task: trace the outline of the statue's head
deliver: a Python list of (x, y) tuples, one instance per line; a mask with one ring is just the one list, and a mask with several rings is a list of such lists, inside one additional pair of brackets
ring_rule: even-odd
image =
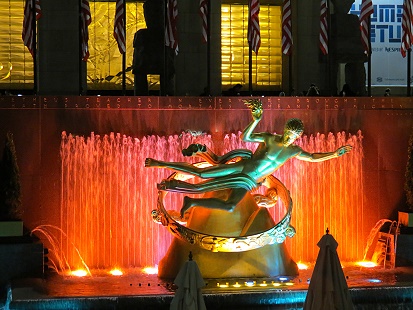
[(283, 142), (283, 144), (287, 146), (291, 144), (298, 138), (301, 136), (304, 130), (304, 126), (302, 121), (301, 120), (296, 118), (292, 118), (287, 121), (284, 127)]

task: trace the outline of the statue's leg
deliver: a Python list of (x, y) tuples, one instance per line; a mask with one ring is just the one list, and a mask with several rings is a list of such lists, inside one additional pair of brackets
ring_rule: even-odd
[(195, 206), (208, 208), (211, 209), (215, 209), (224, 210), (230, 212), (234, 210), (236, 206), (243, 198), (248, 191), (246, 189), (238, 188), (231, 189), (228, 199), (224, 200), (216, 198), (193, 198), (186, 196), (184, 197), (183, 206), (181, 209), (181, 217), (183, 217), (186, 212), (191, 208)]
[(190, 164), (182, 162), (168, 162), (156, 160), (148, 157), (145, 161), (145, 167), (158, 167), (171, 169), (177, 171), (188, 173), (202, 178), (213, 178), (225, 176), (235, 173), (239, 173), (242, 171), (243, 167), (242, 161), (238, 162), (234, 164), (221, 164), (209, 167), (203, 168), (198, 168)]
[(200, 176), (199, 175), (202, 169), (194, 166), (190, 164), (182, 162), (168, 162), (157, 160), (150, 158), (146, 158), (145, 161), (145, 167), (156, 167), (172, 169), (173, 170), (188, 173), (196, 176)]

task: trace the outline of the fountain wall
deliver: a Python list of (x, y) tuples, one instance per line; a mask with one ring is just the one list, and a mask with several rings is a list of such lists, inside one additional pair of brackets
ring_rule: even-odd
[[(209, 143), (218, 153), (240, 145), (237, 135), (250, 121), (249, 110), (245, 108), (240, 98), (218, 97), (27, 97), (0, 97), (1, 120), (0, 134), (13, 131), (22, 180), (25, 227), (32, 229), (40, 225), (55, 235), (63, 252), (72, 262), (76, 261), (73, 247), (77, 248), (87, 264), (94, 267), (105, 267), (109, 265), (135, 266), (155, 264), (167, 247), (170, 238), (162, 227), (152, 222), (148, 211), (155, 207), (156, 197), (155, 185), (166, 173), (161, 171), (138, 184), (127, 185), (126, 180), (136, 180), (127, 173), (142, 173), (141, 167), (128, 171), (126, 167), (135, 167), (150, 152), (162, 154), (169, 160), (172, 153), (165, 155), (165, 146), (171, 144), (175, 152), (192, 141)], [(402, 208), (405, 200), (403, 190), (404, 174), (407, 157), (407, 142), (413, 126), (412, 103), (409, 98), (287, 98), (263, 97), (265, 113), (257, 131), (281, 132), (285, 120), (296, 116), (304, 121), (306, 138), (304, 148), (333, 147), (349, 141), (358, 146), (353, 154), (342, 162), (321, 164), (311, 164), (311, 168), (285, 167), (285, 182), (296, 197), (293, 223), (301, 235), (293, 238), (287, 245), (294, 260), (313, 261), (318, 250), (316, 244), (327, 225), (339, 241), (340, 257), (344, 260), (362, 259), (363, 248), (370, 230), (380, 218), (396, 218), (397, 210)], [(62, 155), (62, 132), (72, 140), (91, 146), (113, 138), (132, 151), (119, 150), (125, 157), (120, 163), (131, 163), (121, 167), (117, 192), (128, 192), (128, 197), (121, 195), (111, 202), (109, 187), (114, 183), (98, 175), (92, 163), (86, 176), (76, 179), (81, 181), (68, 180)], [(137, 192), (124, 187), (139, 186), (146, 197), (133, 197), (134, 205), (127, 202)], [(288, 181), (289, 169), (297, 169), (303, 177)], [(84, 213), (75, 210), (67, 203), (80, 200)], [(103, 176), (119, 172), (108, 162)], [(317, 191), (314, 196), (301, 194), (308, 185), (311, 191)], [(97, 253), (105, 253), (102, 261), (90, 253), (91, 249)], [(106, 205), (115, 210), (91, 207), (94, 198), (96, 206)], [(91, 237), (94, 233), (104, 240), (97, 242)], [(129, 208), (128, 219), (123, 218), (123, 211)], [(324, 197), (321, 202), (307, 197)], [(323, 143), (324, 146), (311, 146), (312, 143)], [(356, 167), (358, 171), (351, 171), (349, 167)], [(137, 149), (146, 144), (146, 150)], [(124, 247), (133, 243), (133, 248)], [(82, 226), (85, 221), (90, 226)]]

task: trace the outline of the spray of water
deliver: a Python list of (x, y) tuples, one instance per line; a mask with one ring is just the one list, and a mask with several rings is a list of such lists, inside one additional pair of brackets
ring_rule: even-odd
[[(64, 272), (71, 272), (71, 266), (69, 262), (66, 257), (66, 255), (63, 251), (59, 241), (57, 237), (59, 234), (67, 238), (67, 234), (58, 227), (53, 225), (40, 225), (32, 229), (31, 234), (42, 235), (48, 242), (51, 247), (51, 252), (55, 258), (49, 258), (49, 262), (53, 265), (52, 268), (55, 272), (59, 273)], [(71, 243), (79, 258), (82, 263), (82, 267), (87, 270), (88, 274), (91, 275), (90, 269), (84, 261), (75, 245)], [(58, 234), (55, 233), (57, 230)]]
[[(65, 233), (52, 240), (54, 249), (61, 252), (66, 262), (57, 265), (74, 267), (84, 264), (96, 268), (155, 266), (165, 254), (171, 242), (171, 236), (165, 228), (152, 222), (150, 211), (156, 207), (157, 195), (156, 184), (171, 174), (170, 170), (144, 168), (144, 160), (148, 157), (169, 161), (189, 161), (180, 154), (182, 149), (193, 143), (204, 143), (218, 154), (239, 148), (253, 149), (257, 145), (241, 142), (240, 133), (227, 134), (223, 141), (213, 141), (211, 136), (204, 134), (195, 136), (190, 133), (170, 136), (147, 136), (140, 139), (114, 134), (100, 136), (93, 133), (88, 137), (74, 136), (63, 131), (61, 145), (61, 213), (59, 229)], [(303, 136), (297, 143), (308, 152), (329, 152), (345, 144), (352, 144), (352, 152), (334, 160), (320, 163), (309, 163), (293, 159), (280, 168), (275, 174), (290, 190), (294, 204), (292, 224), (297, 230), (297, 235), (286, 243), (295, 261), (315, 261), (318, 252), (317, 243), (328, 227), (340, 245), (339, 251), (340, 259), (349, 261), (360, 259), (363, 254), (363, 224), (364, 209), (362, 179), (362, 160), (363, 156), (361, 131), (354, 135), (341, 132), (336, 134)], [(182, 203), (182, 194), (169, 194), (165, 200), (165, 205), (178, 211)], [(283, 215), (283, 211), (273, 207), (271, 211), (275, 221)]]

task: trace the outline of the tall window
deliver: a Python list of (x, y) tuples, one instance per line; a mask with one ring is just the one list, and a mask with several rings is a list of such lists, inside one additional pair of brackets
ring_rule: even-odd
[[(248, 5), (230, 4), (223, 4), (221, 10), (222, 14), (221, 19), (222, 69), (222, 80), (223, 88), (234, 84), (248, 85), (249, 81), (249, 48), (247, 39), (248, 23)], [(252, 81), (254, 90), (281, 90), (282, 76), (281, 32), (281, 6), (261, 5), (260, 10), (259, 18), (261, 33), (261, 46), (257, 56), (253, 51), (252, 68)]]
[(0, 87), (1, 90), (7, 90), (11, 91), (15, 89), (32, 89), (34, 80), (33, 71), (33, 59), (30, 53), (24, 45), (22, 39), (22, 30), (24, 10), (24, 1), (20, 0), (0, 0), (0, 7)]
[[(121, 89), (122, 85), (122, 54), (120, 54), (115, 38), (113, 37), (114, 21), (116, 6), (116, 2), (112, 1), (91, 1), (90, 6), (92, 18), (92, 22), (89, 27), (89, 42), (90, 56), (87, 65), (87, 86), (89, 90), (102, 90)], [(135, 32), (142, 28), (146, 28), (146, 25), (143, 14), (143, 3), (131, 2), (126, 2), (126, 87), (133, 90), (133, 77), (131, 69), (133, 58), (133, 41)], [(151, 81), (151, 77), (149, 77), (149, 83), (153, 88), (159, 85), (158, 81)]]

